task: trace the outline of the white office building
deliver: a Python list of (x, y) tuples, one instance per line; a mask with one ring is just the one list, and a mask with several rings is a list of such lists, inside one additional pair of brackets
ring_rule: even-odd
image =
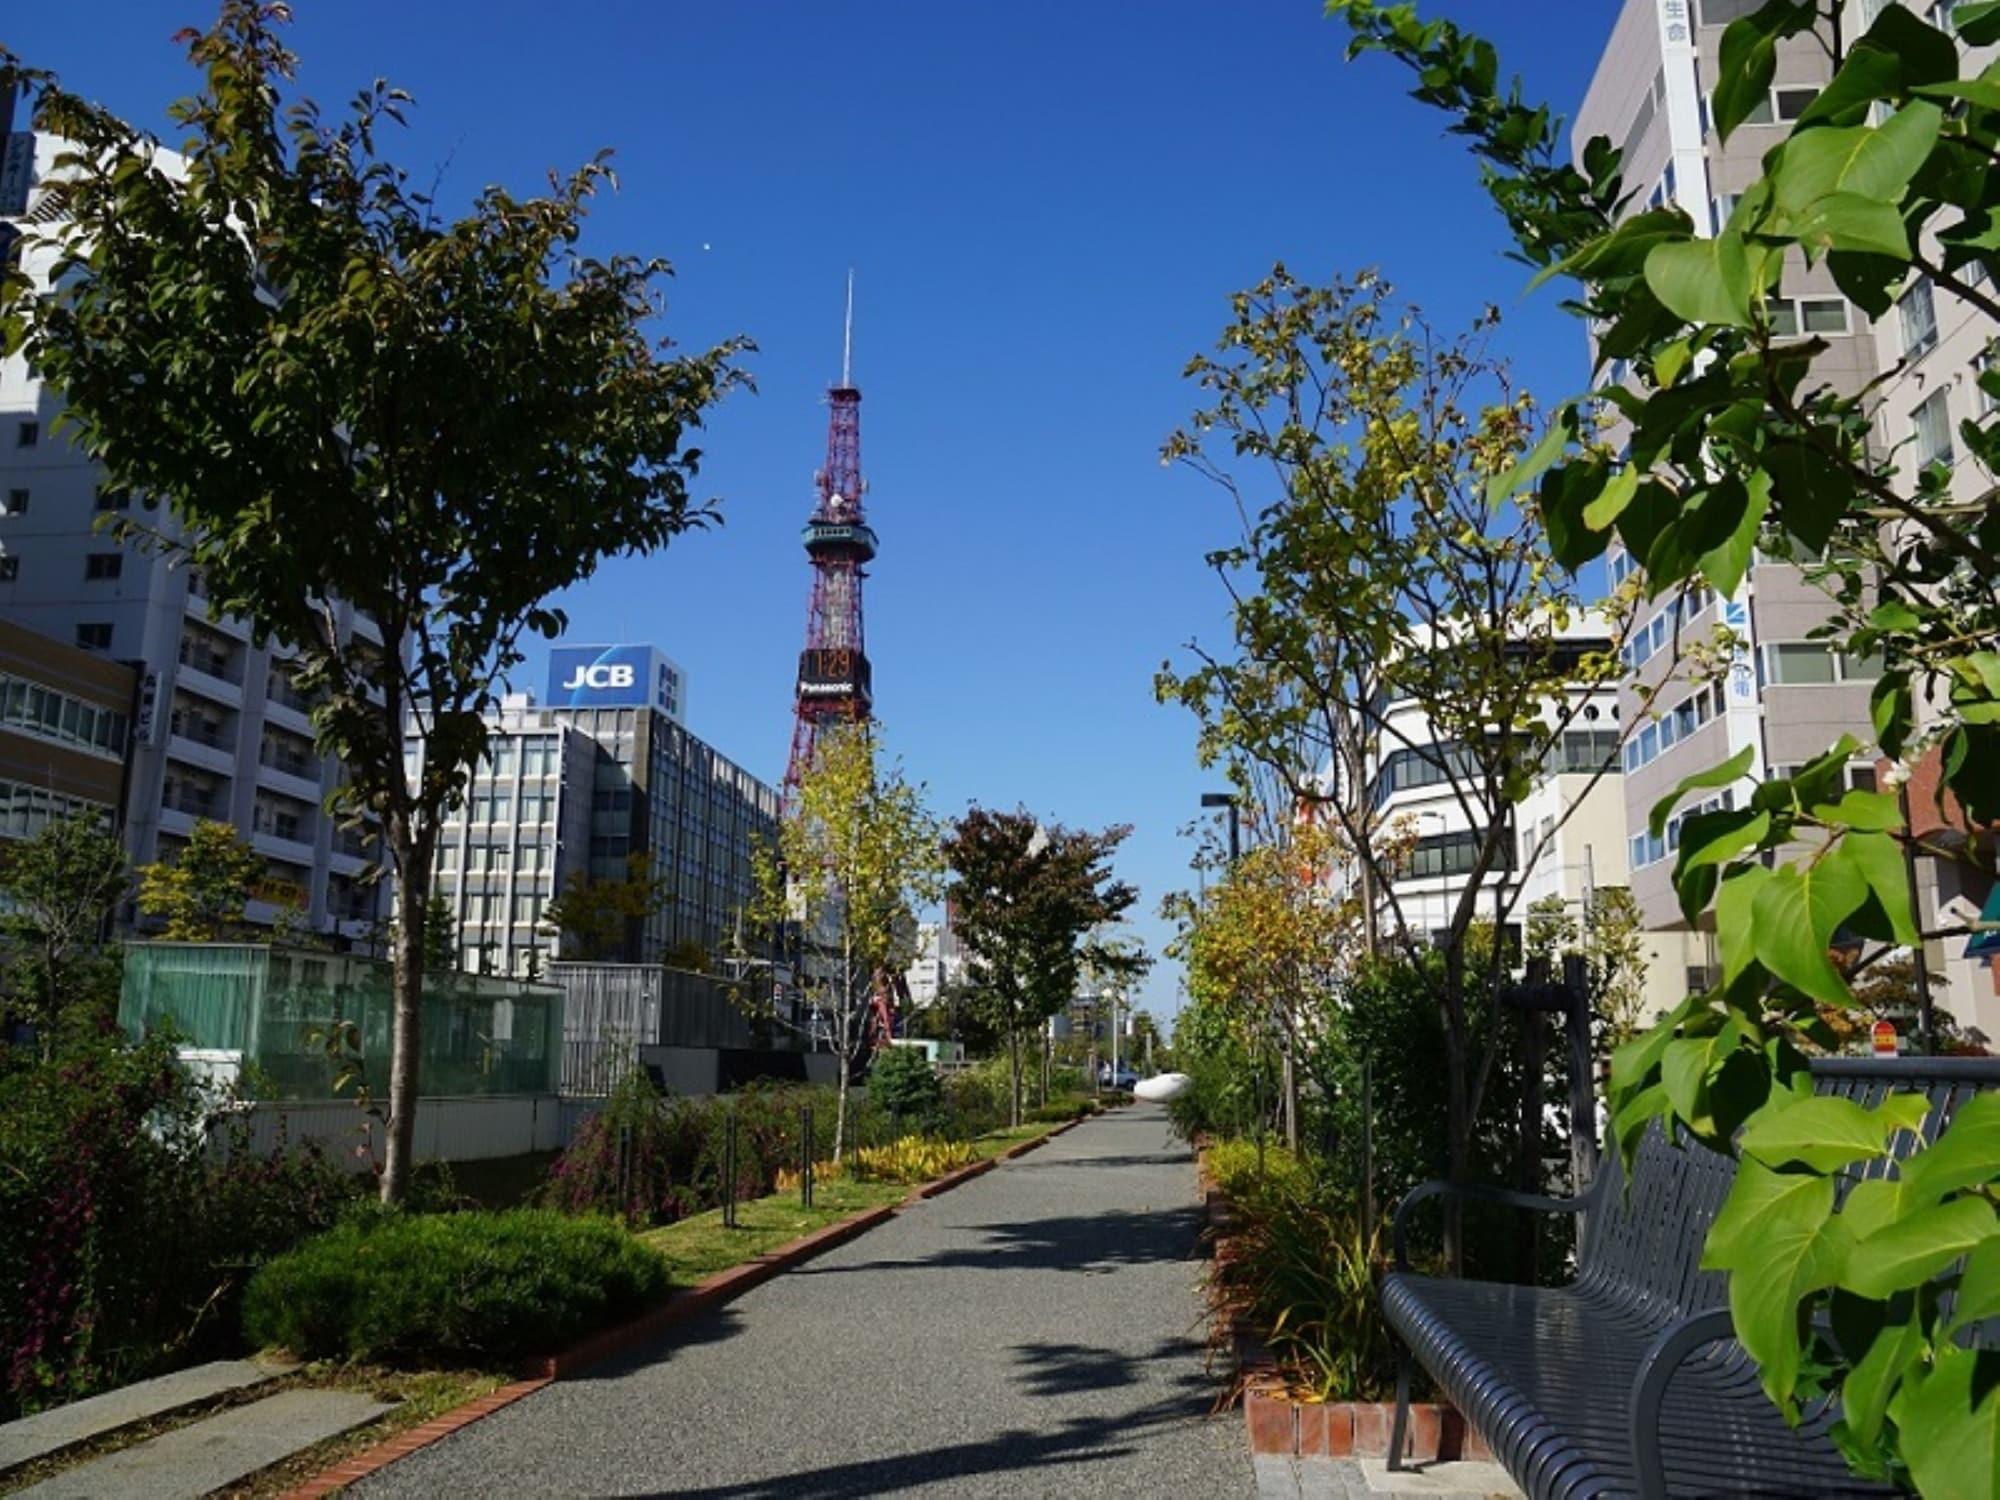
[[(124, 823), (127, 847), (136, 864), (172, 857), (199, 817), (232, 823), (267, 861), (267, 875), (246, 915), (266, 924), (291, 907), (310, 930), (351, 939), (368, 938), (388, 904), (369, 840), (334, 828), (321, 807), (340, 770), (315, 752), (305, 699), (291, 680), (284, 649), (256, 642), (247, 621), (211, 612), (199, 578), (170, 549), (175, 528), (163, 509), (154, 518), (167, 546), (121, 545), (98, 527), (109, 515), (150, 503), (108, 490), (101, 469), (53, 430), (60, 405), (19, 357), (0, 361), (0, 616), (53, 639), (132, 666), (140, 681), (130, 740), (131, 769)], [(0, 165), (0, 241), (12, 240), (44, 210), (42, 190), (60, 145), (52, 136), (9, 132)], [(339, 605), (339, 629), (380, 647), (380, 635), (367, 618)], [(35, 252), (24, 259), (28, 275), (47, 275), (47, 253)]]

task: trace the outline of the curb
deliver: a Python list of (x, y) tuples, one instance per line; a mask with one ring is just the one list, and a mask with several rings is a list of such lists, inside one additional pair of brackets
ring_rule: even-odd
[(541, 1389), (653, 1339), (680, 1324), (717, 1309), (763, 1283), (887, 1221), (915, 1203), (942, 1194), (1082, 1123), (1078, 1118), (1006, 1151), (918, 1186), (903, 1200), (860, 1212), (719, 1273), (673, 1295), (660, 1306), (627, 1323), (599, 1333), (555, 1355), (530, 1363), (525, 1377), (346, 1459), (283, 1494), (280, 1500), (318, 1500), (376, 1472)]
[(545, 1377), (517, 1381), (365, 1450), (329, 1468), (284, 1495), (282, 1500), (318, 1500), (383, 1468), (535, 1392), (551, 1382)]
[[(1395, 1403), (1301, 1401), (1290, 1398), (1273, 1355), (1252, 1331), (1218, 1311), (1217, 1339), (1231, 1350), (1236, 1367), (1251, 1454), (1291, 1457), (1388, 1457)], [(1419, 1463), (1460, 1459), (1494, 1461), (1485, 1440), (1454, 1407), (1443, 1403), (1412, 1403), (1405, 1441), (1407, 1461)], [(1199, 1166), (1199, 1179), (1217, 1264), (1227, 1264), (1231, 1257), (1230, 1235), (1237, 1225), (1235, 1210), (1208, 1173), (1204, 1159)]]

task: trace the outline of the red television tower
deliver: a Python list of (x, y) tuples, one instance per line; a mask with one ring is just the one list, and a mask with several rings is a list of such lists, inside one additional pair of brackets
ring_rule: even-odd
[(800, 655), (795, 694), (795, 726), (783, 790), (788, 807), (812, 758), (821, 726), (834, 721), (861, 722), (872, 717), (872, 675), (865, 649), (863, 602), (864, 567), (876, 554), (876, 534), (864, 523), (859, 412), (862, 392), (851, 383), (852, 279), (849, 275), (841, 382), (828, 391), (829, 423), (826, 463), (815, 477), (818, 501), (802, 535), (813, 573), (804, 651)]

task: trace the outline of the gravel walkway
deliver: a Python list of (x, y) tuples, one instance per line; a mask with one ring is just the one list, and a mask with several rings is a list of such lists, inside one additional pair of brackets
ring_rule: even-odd
[(1204, 1368), (1196, 1187), (1190, 1151), (1172, 1138), (1159, 1107), (1143, 1105), (1088, 1123), (746, 1295), (673, 1345), (554, 1385), (361, 1483), (364, 1497), (500, 1494), (774, 1497), (1129, 1495), (1249, 1496), (1257, 1492), (1239, 1413), (1209, 1418), (1216, 1387)]

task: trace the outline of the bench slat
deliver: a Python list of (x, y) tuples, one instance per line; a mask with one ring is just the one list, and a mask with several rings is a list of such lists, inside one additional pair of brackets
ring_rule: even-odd
[[(1386, 1320), (1531, 1497), (1623, 1496), (1638, 1492), (1630, 1417), (1634, 1383), (1647, 1350), (1663, 1331), (1694, 1315), (1726, 1306), (1726, 1277), (1700, 1269), (1701, 1245), (1734, 1180), (1735, 1162), (1696, 1144), (1676, 1145), (1655, 1124), (1634, 1156), (1632, 1190), (1623, 1192), (1615, 1153), (1600, 1169), (1611, 1177), (1587, 1218), (1584, 1258), (1570, 1287), (1534, 1288), (1396, 1273), (1385, 1280), (1381, 1294)], [(1833, 1412), (1810, 1413), (1794, 1431), (1764, 1395), (1749, 1357), (1734, 1340), (1709, 1345), (1682, 1365), (1667, 1389), (1660, 1430), (1669, 1491), (1673, 1495), (1804, 1494), (1838, 1496), (1896, 1493), (1852, 1478), (1827, 1434)], [(2000, 1085), (2000, 1059), (1861, 1059), (1814, 1063), (1815, 1090), (1871, 1107), (1892, 1090), (1923, 1091), (1931, 1107), (1920, 1137), (1933, 1141), (1967, 1098)], [(1843, 1176), (1842, 1193), (1864, 1175), (1887, 1175), (1891, 1165), (1879, 1161)], [(1911, 1149), (1906, 1134), (1896, 1141), (1897, 1156)]]

